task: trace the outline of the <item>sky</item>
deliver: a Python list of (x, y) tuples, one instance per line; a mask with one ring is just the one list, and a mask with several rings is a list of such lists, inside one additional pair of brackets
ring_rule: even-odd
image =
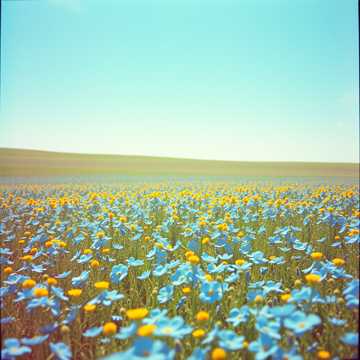
[(27, 0), (29, 1), (2, 1), (0, 147), (22, 148), (87, 153), (149, 155), (204, 159), (259, 161), (298, 161), (359, 162), (359, 94), (357, 0), (351, 0), (129, 0)]

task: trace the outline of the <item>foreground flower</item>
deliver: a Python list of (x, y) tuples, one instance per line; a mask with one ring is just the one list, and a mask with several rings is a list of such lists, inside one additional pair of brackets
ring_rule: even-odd
[(74, 288), (76, 289), (72, 289), (68, 290), (67, 294), (72, 297), (80, 297), (82, 293), (82, 289), (80, 289)]
[(209, 318), (209, 313), (205, 311), (199, 311), (196, 315), (196, 320), (199, 321), (207, 321)]
[(284, 326), (289, 329), (290, 329), (297, 335), (301, 335), (308, 331), (313, 329), (313, 328), (321, 323), (321, 320), (319, 316), (312, 314), (307, 315), (303, 312), (299, 311), (296, 311), (287, 318), (284, 321)]
[(5, 359), (9, 358), (10, 359), (14, 357), (21, 356), (31, 352), (31, 348), (27, 346), (22, 346), (19, 340), (15, 338), (9, 338), (4, 340), (4, 347), (1, 351), (1, 359)]
[(151, 336), (155, 330), (156, 329), (156, 325), (152, 324), (148, 324), (140, 327), (139, 328), (137, 331), (137, 335), (140, 336)]
[(72, 354), (70, 348), (65, 344), (61, 342), (57, 343), (50, 343), (50, 348), (58, 360), (70, 360), (72, 356)]
[(48, 296), (48, 290), (46, 288), (38, 287), (40, 288), (35, 288), (33, 292), (34, 296), (39, 298), (40, 297), (44, 297)]
[(330, 359), (331, 355), (328, 351), (322, 350), (321, 350), (317, 352), (317, 358), (321, 360), (326, 360)]
[(126, 313), (127, 317), (131, 320), (140, 320), (147, 316), (149, 312), (146, 308), (137, 308), (133, 309), (130, 309), (126, 311)]
[(334, 265), (339, 267), (344, 265), (345, 264), (345, 260), (341, 258), (334, 258), (332, 261), (332, 262)]
[(108, 322), (104, 324), (103, 329), (103, 334), (106, 336), (114, 335), (117, 331), (117, 325), (115, 323), (111, 322)]
[(96, 289), (108, 289), (109, 287), (109, 282), (105, 281), (99, 281), (101, 282), (96, 282), (94, 285)]
[(314, 252), (311, 254), (311, 258), (316, 261), (320, 261), (323, 257), (323, 254), (320, 252)]
[(91, 312), (95, 311), (96, 307), (96, 305), (94, 304), (89, 304), (91, 303), (87, 304), (84, 306), (84, 310), (87, 312)]
[(203, 329), (197, 329), (192, 332), (192, 336), (195, 338), (202, 338), (205, 334), (205, 330)]
[(37, 282), (32, 279), (29, 279), (25, 280), (22, 284), (22, 288), (26, 289), (30, 289), (34, 287), (35, 287), (36, 283)]
[(306, 274), (305, 279), (307, 282), (308, 283), (312, 285), (317, 284), (321, 282), (321, 278), (320, 275), (314, 274), (311, 274), (313, 273), (307, 275)]
[(220, 348), (215, 348), (211, 353), (211, 360), (225, 360), (227, 356), (227, 355), (224, 349)]

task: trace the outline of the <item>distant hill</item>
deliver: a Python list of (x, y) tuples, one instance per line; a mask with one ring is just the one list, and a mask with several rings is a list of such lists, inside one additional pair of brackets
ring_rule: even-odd
[(351, 177), (355, 178), (359, 176), (359, 164), (351, 163), (279, 162), (257, 162), (202, 160), (160, 157), (86, 154), (65, 153), (31, 150), (0, 148), (0, 176), (20, 176), (89, 175), (139, 175), (194, 176), (251, 176), (290, 177), (294, 176), (305, 177), (309, 176), (324, 177)]

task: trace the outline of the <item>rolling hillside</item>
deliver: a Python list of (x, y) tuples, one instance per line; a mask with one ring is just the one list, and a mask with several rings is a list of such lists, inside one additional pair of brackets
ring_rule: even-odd
[(254, 176), (291, 177), (295, 176), (304, 177), (310, 176), (319, 177), (358, 177), (359, 171), (359, 164), (343, 163), (319, 163), (297, 162), (244, 162), (230, 161), (198, 160), (175, 158), (138, 156), (103, 155), (64, 153), (30, 150), (0, 148), (0, 177), (20, 176), (93, 175), (141, 175), (202, 176)]

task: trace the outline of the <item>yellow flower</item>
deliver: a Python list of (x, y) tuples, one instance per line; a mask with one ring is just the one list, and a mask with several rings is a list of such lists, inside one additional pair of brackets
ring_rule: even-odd
[(114, 335), (117, 331), (117, 325), (115, 323), (111, 322), (108, 322), (104, 324), (103, 329), (103, 333), (105, 336)]
[(35, 246), (34, 249), (33, 247), (30, 251), (30, 254), (34, 255), (34, 253), (35, 255), (38, 250)]
[(196, 315), (196, 320), (199, 321), (207, 321), (209, 318), (209, 313), (205, 311), (199, 311)]
[(202, 239), (202, 244), (204, 245), (208, 243), (209, 243), (210, 239), (207, 237), (206, 237)]
[(98, 231), (100, 232), (97, 232), (96, 236), (101, 239), (102, 238), (106, 235), (105, 234), (103, 231)]
[(205, 279), (210, 282), (211, 281), (213, 280), (213, 277), (209, 274), (205, 274)]
[(99, 281), (101, 282), (97, 282), (94, 284), (95, 288), (100, 289), (108, 289), (109, 287), (109, 282), (105, 281)]
[(22, 257), (19, 259), (26, 261), (32, 261), (32, 257), (33, 259), (32, 255), (26, 255)]
[(43, 297), (48, 296), (48, 290), (46, 288), (38, 287), (40, 288), (35, 288), (33, 291), (34, 296), (37, 297)]
[(211, 360), (225, 360), (227, 356), (225, 350), (221, 348), (216, 348), (212, 351), (211, 356)]
[(149, 311), (145, 308), (136, 308), (134, 309), (130, 309), (126, 311), (126, 313), (127, 317), (131, 320), (138, 320), (142, 319), (147, 316), (148, 312)]
[(95, 268), (99, 267), (100, 264), (98, 260), (92, 260), (90, 263), (90, 267)]
[(188, 251), (185, 253), (185, 257), (188, 258), (191, 256), (195, 255), (193, 251)]
[(205, 330), (201, 329), (197, 329), (192, 332), (192, 336), (195, 338), (200, 338), (204, 336), (205, 334)]
[(91, 312), (95, 311), (96, 307), (96, 305), (95, 304), (91, 304), (89, 303), (85, 305), (84, 308), (85, 312)]
[(88, 248), (83, 250), (85, 251), (82, 253), (87, 254), (92, 254), (92, 250)]
[(291, 298), (291, 294), (289, 293), (284, 293), (286, 294), (282, 294), (281, 297), (280, 297), (283, 302), (289, 302), (287, 301)]
[(314, 252), (311, 254), (311, 258), (316, 261), (320, 261), (323, 257), (323, 254), (320, 252)]
[(330, 359), (330, 355), (331, 356), (329, 352), (325, 350), (321, 350), (317, 352), (317, 357), (318, 359), (325, 360)]
[(76, 288), (68, 290), (67, 294), (72, 297), (80, 297), (82, 293), (82, 289), (79, 289)]
[(311, 273), (311, 274), (306, 275), (305, 278), (308, 283), (311, 284), (311, 285), (320, 283), (321, 279), (320, 275), (314, 274)]
[(48, 280), (47, 281), (48, 285), (57, 285), (58, 281), (54, 278), (50, 277), (46, 279)]
[(5, 267), (3, 271), (5, 274), (9, 274), (13, 272), (13, 271), (12, 267), (8, 266), (9, 267)]
[(148, 324), (146, 325), (140, 326), (138, 330), (137, 331), (137, 335), (140, 336), (151, 336), (155, 330), (156, 329), (156, 325), (152, 324)]
[(183, 293), (185, 294), (189, 294), (191, 292), (191, 288), (189, 287), (184, 287), (182, 290)]
[(341, 258), (334, 258), (332, 261), (332, 263), (336, 266), (343, 266), (345, 264), (345, 260)]
[(103, 254), (109, 253), (110, 252), (110, 248), (103, 248), (102, 251)]
[(296, 279), (294, 283), (295, 288), (296, 287), (300, 287), (302, 283), (300, 279)]
[(245, 264), (246, 262), (246, 260), (242, 259), (237, 259), (235, 262), (236, 265), (240, 266)]
[(255, 299), (254, 300), (255, 303), (257, 304), (261, 304), (263, 301), (264, 300), (262, 296), (260, 295), (256, 295)]
[(53, 244), (53, 241), (50, 240), (45, 242), (45, 246), (46, 248), (50, 248)]
[(61, 334), (68, 334), (70, 332), (70, 328), (66, 325), (62, 325), (60, 329)]
[(30, 289), (34, 287), (36, 285), (36, 281), (35, 281), (32, 279), (29, 279), (25, 280), (22, 284), (22, 288), (26, 289)]
[(200, 262), (200, 258), (196, 255), (193, 255), (189, 257), (188, 260), (191, 264), (195, 265), (199, 263)]

